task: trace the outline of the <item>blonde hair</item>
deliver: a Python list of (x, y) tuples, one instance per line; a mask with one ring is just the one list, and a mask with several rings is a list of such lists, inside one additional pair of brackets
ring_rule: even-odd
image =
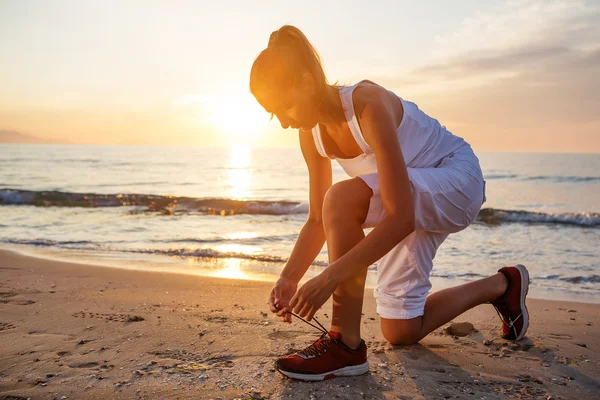
[(320, 56), (304, 34), (296, 27), (289, 25), (284, 25), (278, 30), (273, 32), (270, 36), (267, 48), (260, 53), (253, 63), (250, 75), (250, 90), (256, 97), (256, 93), (266, 90), (271, 93), (281, 92), (302, 81), (304, 73), (309, 73), (313, 78), (318, 91), (315, 95), (323, 99), (327, 94), (328, 81), (325, 75)]

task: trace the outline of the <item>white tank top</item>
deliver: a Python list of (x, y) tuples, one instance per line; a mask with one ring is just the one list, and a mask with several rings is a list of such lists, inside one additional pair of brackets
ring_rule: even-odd
[[(407, 168), (434, 168), (448, 155), (463, 149), (470, 149), (470, 145), (463, 139), (451, 133), (435, 119), (430, 117), (420, 110), (416, 104), (401, 98), (392, 92), (388, 91), (400, 99), (404, 110), (402, 121), (397, 129), (397, 136)], [(356, 157), (348, 159), (333, 157), (329, 157), (325, 152), (321, 136), (320, 128), (318, 124), (313, 128), (312, 132), (316, 147), (320, 155), (327, 158), (335, 159), (350, 177), (378, 172), (374, 153), (365, 141), (355, 114), (352, 97), (354, 89), (364, 81), (361, 81), (354, 85), (340, 88), (340, 97), (348, 125), (353, 136), (364, 153)]]

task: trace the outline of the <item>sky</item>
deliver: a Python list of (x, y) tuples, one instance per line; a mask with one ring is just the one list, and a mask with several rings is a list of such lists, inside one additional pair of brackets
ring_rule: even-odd
[(304, 1), (300, 2), (248, 1), (60, 1), (0, 0), (0, 128), (47, 138), (61, 138), (75, 143), (216, 146), (240, 145), (280, 147), (298, 147), (297, 131), (280, 129), (276, 118), (272, 121), (249, 93), (249, 72), (255, 57), (266, 47), (270, 33), (286, 23), (301, 29), (320, 53), (330, 83), (349, 84), (369, 78), (413, 103), (481, 151), (600, 152), (600, 3), (596, 0), (448, 1)]

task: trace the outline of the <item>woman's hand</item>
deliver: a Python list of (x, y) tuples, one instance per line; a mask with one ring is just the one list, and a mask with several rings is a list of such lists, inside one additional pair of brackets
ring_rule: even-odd
[(294, 312), (308, 321), (312, 319), (314, 315), (329, 298), (335, 290), (336, 284), (326, 277), (324, 272), (308, 281), (295, 293), (289, 305)]
[(297, 288), (297, 282), (287, 278), (281, 277), (276, 283), (271, 292), (268, 303), (270, 307), (271, 312), (275, 313), (279, 316), (282, 317), (284, 322), (291, 323), (291, 314), (288, 312), (292, 309), (289, 306), (290, 301), (296, 292)]

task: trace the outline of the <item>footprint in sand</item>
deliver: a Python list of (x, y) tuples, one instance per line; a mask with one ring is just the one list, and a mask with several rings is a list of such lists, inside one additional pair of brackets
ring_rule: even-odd
[(10, 323), (0, 322), (0, 332), (12, 329), (16, 328), (15, 327), (14, 325)]
[(294, 339), (300, 336), (308, 334), (306, 332), (302, 331), (275, 331), (268, 334), (267, 337), (272, 340), (285, 340)]
[(85, 362), (73, 363), (67, 365), (71, 368), (94, 368), (99, 366), (100, 364), (97, 362), (94, 361), (90, 362)]
[(206, 320), (204, 321), (215, 323), (231, 323), (248, 325), (259, 326), (264, 326), (271, 325), (269, 321), (247, 318), (237, 318), (231, 319), (227, 317), (218, 315), (196, 315)]
[(550, 338), (557, 339), (572, 339), (573, 337), (571, 335), (554, 333), (549, 333), (546, 335)]
[(382, 341), (367, 341), (366, 343), (368, 348), (371, 353), (376, 354), (382, 353), (393, 350), (393, 348), (388, 342)]
[(105, 314), (80, 311), (71, 315), (77, 318), (92, 318), (103, 319), (108, 321), (129, 323), (127, 322), (135, 322), (144, 321), (144, 318), (139, 316), (124, 314)]
[(162, 358), (178, 360), (187, 363), (193, 363), (199, 365), (204, 365), (206, 369), (217, 368), (233, 368), (233, 361), (236, 357), (227, 355), (223, 356), (211, 357), (204, 354), (202, 355), (189, 352), (184, 349), (168, 349), (163, 351), (156, 351), (150, 353)]
[(429, 344), (424, 347), (426, 347), (430, 349), (441, 349), (449, 347), (449, 345), (445, 344)]
[(30, 305), (35, 303), (35, 301), (29, 300), (8, 299), (7, 299), (0, 299), (0, 303), (5, 304), (25, 305)]
[(209, 322), (224, 323), (229, 321), (229, 318), (222, 316), (208, 316), (204, 318), (205, 320), (205, 321)]
[(20, 294), (19, 293), (11, 291), (3, 291), (1, 292), (0, 293), (0, 304), (7, 304), (24, 305), (28, 305), (36, 303), (34, 302), (36, 301), (28, 300), (14, 299), (12, 298)]
[(15, 292), (7, 291), (3, 291), (1, 292), (0, 293), (0, 299), (4, 299), (13, 297), (17, 295), (17, 293)]

